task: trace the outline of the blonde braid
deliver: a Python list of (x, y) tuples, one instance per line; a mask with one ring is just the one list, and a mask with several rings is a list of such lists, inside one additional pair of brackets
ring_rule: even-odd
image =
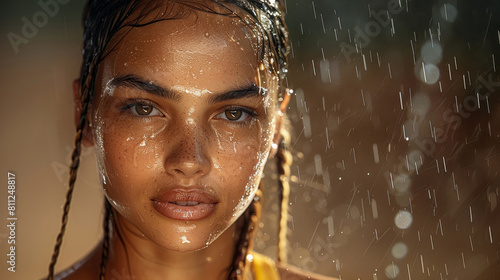
[(233, 264), (228, 275), (228, 279), (235, 280), (239, 280), (244, 279), (245, 270), (246, 266), (247, 254), (252, 250), (253, 246), (253, 238), (257, 228), (257, 225), (261, 215), (261, 191), (259, 188), (252, 202), (248, 208), (243, 215), (243, 224), (233, 259)]
[(290, 134), (286, 129), (284, 124), (280, 132), (282, 139), (281, 143), (278, 148), (276, 156), (277, 160), (278, 179), (279, 187), (280, 211), (278, 247), (278, 257), (277, 259), (279, 264), (286, 263), (287, 261), (287, 246), (288, 210), (290, 188), (289, 183), (290, 167), (293, 160), (291, 152), (285, 147), (290, 140)]

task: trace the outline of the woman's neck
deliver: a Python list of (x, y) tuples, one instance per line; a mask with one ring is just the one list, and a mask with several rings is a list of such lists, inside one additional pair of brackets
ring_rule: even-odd
[(220, 236), (209, 247), (194, 252), (182, 253), (165, 249), (160, 247), (143, 236), (137, 234), (131, 229), (131, 225), (119, 218), (114, 231), (110, 240), (108, 259), (106, 263), (106, 276), (121, 279), (130, 279), (139, 280), (146, 279), (151, 280), (162, 279), (202, 279), (206, 280), (226, 278), (233, 261), (234, 251), (238, 233), (236, 229), (238, 222), (235, 223)]

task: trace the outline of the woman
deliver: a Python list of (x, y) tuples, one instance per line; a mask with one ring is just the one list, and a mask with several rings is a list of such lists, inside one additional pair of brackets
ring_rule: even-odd
[[(62, 226), (50, 265), (48, 279), (54, 279), (54, 270), (64, 233), (82, 145), (95, 147), (102, 186), (106, 198), (103, 241), (85, 259), (58, 275), (58, 279), (114, 279), (118, 273), (124, 279), (300, 279), (320, 277), (286, 267), (287, 179), (291, 157), (284, 147), (287, 135), (284, 124), (289, 95), (283, 86), (288, 48), (287, 34), (279, 4), (272, 0), (192, 1), (96, 1), (88, 2), (84, 16), (84, 49), (81, 76), (74, 84), (77, 130), (67, 199), (64, 209)], [(282, 199), (278, 267), (272, 261), (251, 251), (253, 234), (260, 214), (260, 179), (267, 158), (277, 157)]]

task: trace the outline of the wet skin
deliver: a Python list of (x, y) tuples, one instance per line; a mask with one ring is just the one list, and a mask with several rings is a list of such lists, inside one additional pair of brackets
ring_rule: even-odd
[[(104, 192), (117, 215), (117, 224), (130, 254), (138, 258), (131, 267), (142, 265), (150, 270), (143, 276), (154, 280), (154, 270), (162, 271), (173, 277), (175, 268), (184, 269), (183, 279), (195, 278), (201, 275), (199, 271), (186, 273), (186, 268), (221, 260), (218, 265), (213, 264), (217, 276), (231, 264), (238, 219), (251, 202), (257, 189), (263, 168), (271, 151), (272, 144), (278, 142), (278, 132), (281, 116), (276, 99), (277, 82), (260, 65), (248, 34), (248, 28), (241, 23), (228, 17), (199, 13), (186, 19), (163, 21), (131, 30), (115, 50), (100, 65), (96, 92), (89, 115), (91, 135), (84, 142), (95, 147)], [(115, 263), (124, 263), (122, 245), (113, 237), (111, 246), (110, 267), (121, 267)], [(190, 262), (190, 256), (200, 260)], [(184, 260), (176, 260), (180, 255)]]

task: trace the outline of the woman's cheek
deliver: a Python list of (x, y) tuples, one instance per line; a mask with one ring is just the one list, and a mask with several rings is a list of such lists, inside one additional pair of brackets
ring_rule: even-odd
[(130, 164), (132, 161), (128, 156), (127, 152), (133, 148), (128, 145), (124, 145), (124, 143), (116, 140), (117, 136), (112, 133), (105, 134), (103, 141), (104, 152), (102, 156), (103, 163), (100, 171), (104, 179), (102, 184), (104, 193), (110, 202), (122, 215), (126, 216), (129, 208), (131, 207), (130, 197), (134, 191), (134, 174), (130, 172)]
[(229, 219), (233, 220), (241, 215), (242, 212), (247, 208), (257, 189), (263, 167), (267, 158), (266, 156), (267, 146), (262, 138), (269, 134), (267, 130), (263, 130), (260, 121), (253, 121), (249, 126), (243, 125), (241, 128), (223, 132), (216, 131), (217, 138), (215, 142), (219, 145), (217, 154), (218, 156), (213, 160), (215, 166), (219, 166), (223, 180), (221, 180), (221, 186), (227, 190), (223, 191), (228, 194), (227, 201), (228, 201), (227, 208), (225, 212)]
[[(143, 185), (155, 170), (158, 170), (161, 164), (161, 158), (157, 142), (159, 138), (151, 137), (156, 130), (154, 126), (139, 126), (129, 123), (128, 124), (121, 120), (114, 123), (107, 124), (101, 121), (99, 126), (95, 128), (101, 132), (98, 140), (102, 148), (97, 150), (98, 156), (99, 168), (102, 178), (103, 191), (107, 197), (117, 210), (126, 216), (132, 206), (145, 197), (145, 189)], [(112, 120), (111, 118), (101, 118), (101, 120)], [(103, 129), (106, 127), (111, 127), (114, 129)]]
[[(229, 129), (225, 123), (218, 123), (213, 126), (212, 143), (213, 147), (211, 149), (216, 150), (212, 153), (216, 159), (214, 167), (219, 169), (226, 174), (235, 174), (248, 173), (249, 169), (253, 169), (257, 163), (261, 148), (261, 142), (262, 128), (259, 121), (255, 120), (248, 124), (239, 125), (233, 124), (233, 128)], [(224, 165), (224, 169), (219, 168), (221, 164)]]

